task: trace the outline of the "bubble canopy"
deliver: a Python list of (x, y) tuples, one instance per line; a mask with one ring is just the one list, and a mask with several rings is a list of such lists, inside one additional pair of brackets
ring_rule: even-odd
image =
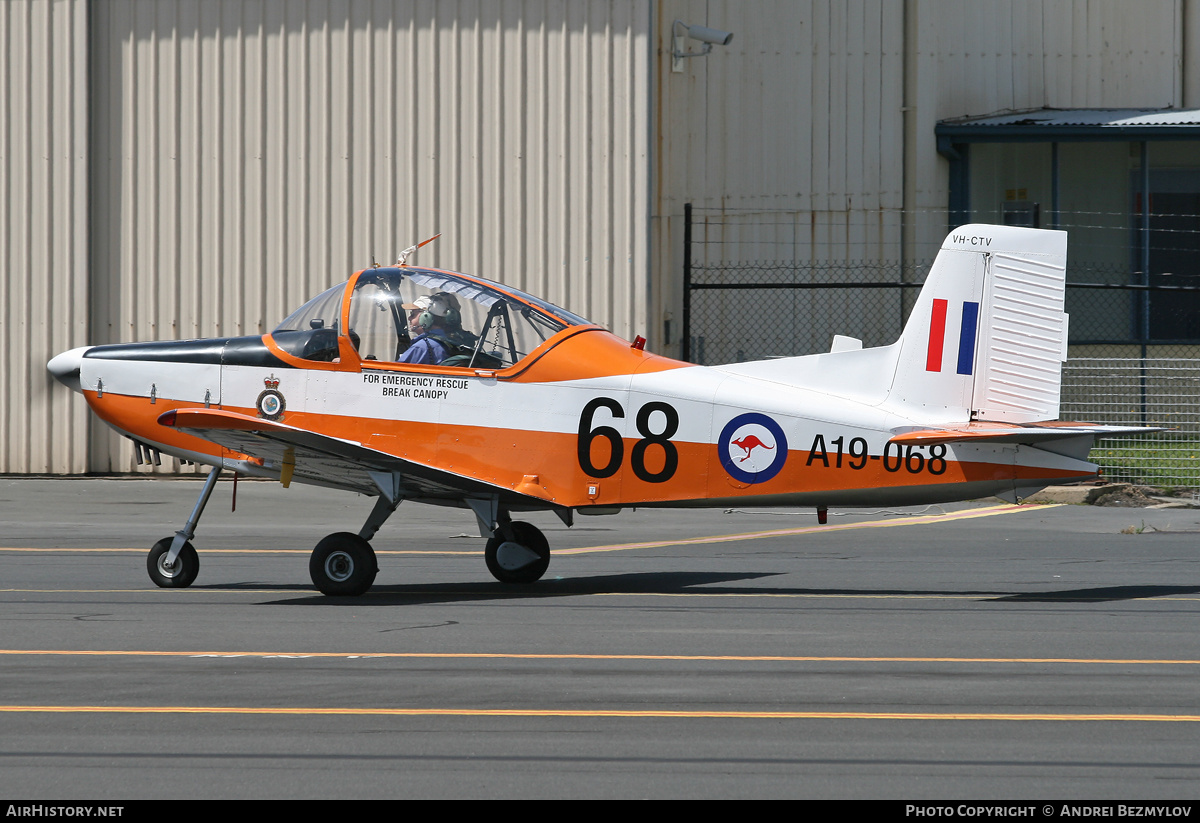
[(483, 368), (503, 368), (516, 364), (549, 338), (568, 327), (589, 324), (586, 319), (524, 292), (482, 279), (432, 269), (393, 267), (364, 270), (350, 281), (324, 291), (293, 312), (271, 333), (277, 344), (295, 356), (311, 360), (331, 360), (337, 357), (337, 342), (345, 304), (348, 299), (347, 335), (364, 361), (400, 362), (408, 348), (423, 334), (437, 336), (445, 345), (446, 355), (438, 365)]

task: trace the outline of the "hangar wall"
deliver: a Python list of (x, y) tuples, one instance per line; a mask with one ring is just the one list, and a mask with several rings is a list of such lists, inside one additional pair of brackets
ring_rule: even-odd
[[(90, 193), (71, 202), (91, 205), (89, 252), (90, 311), (60, 329), (56, 342), (31, 353), (30, 378), (55, 410), (78, 410), (79, 402), (43, 379), (47, 353), (86, 343), (262, 333), (306, 299), (373, 261), (391, 262), (400, 249), (441, 231), (443, 236), (413, 260), (493, 278), (545, 296), (626, 336), (645, 326), (649, 173), (649, 0), (437, 3), (432, 0), (358, 0), (300, 3), (283, 0), (109, 0), (75, 7), (80, 18), (74, 49), (79, 69), (67, 91), (80, 107), (90, 102)], [(39, 437), (51, 454), (31, 456), (4, 449), (0, 471), (125, 471), (133, 468), (129, 445), (96, 423), (90, 436), (72, 429), (71, 448)], [(31, 417), (14, 423), (13, 442), (42, 425)], [(31, 0), (32, 14), (63, 5), (52, 0)], [(20, 387), (5, 402), (22, 405)]]
[[(730, 0), (336, 0), (299, 3), (282, 0), (10, 0), (0, 4), (0, 265), (4, 266), (0, 310), (5, 349), (0, 366), (0, 473), (128, 471), (133, 451), (102, 428), (43, 369), (52, 353), (87, 342), (258, 332), (316, 291), (439, 230), (445, 234), (416, 260), (483, 274), (538, 292), (627, 336), (644, 332), (655, 352), (678, 353), (683, 203), (692, 202), (718, 216), (711, 249), (726, 259), (923, 260), (932, 254), (946, 229), (948, 163), (936, 153), (934, 126), (941, 119), (1028, 108), (1197, 105), (1200, 8), (1195, 0), (762, 0), (751, 5)], [(675, 18), (734, 31), (734, 42), (670, 72), (670, 32)], [(730, 323), (747, 322), (743, 307), (731, 305)]]
[[(683, 205), (691, 201), (706, 224), (698, 227), (700, 263), (735, 261), (921, 262), (932, 259), (948, 228), (949, 163), (937, 154), (935, 126), (942, 119), (1035, 108), (1178, 107), (1184, 104), (1185, 86), (1200, 94), (1200, 66), (1184, 62), (1197, 48), (1200, 7), (1194, 0), (1149, 0), (1134, 5), (1116, 0), (845, 0), (797, 0), (756, 4), (751, 15), (743, 4), (700, 0), (662, 0), (657, 9), (656, 185), (652, 221), (654, 332), (679, 325), (682, 303)], [(670, 72), (670, 25), (676, 19), (734, 32), (734, 41), (702, 58), (687, 59), (684, 73)], [(724, 323), (770, 325), (769, 308), (749, 294), (746, 301), (731, 301)], [(678, 333), (667, 350), (678, 353)]]
[(45, 373), (45, 362), (55, 353), (79, 344), (86, 326), (89, 264), (87, 245), (87, 179), (88, 167), (86, 80), (87, 0), (14, 0), (0, 4), (0, 473), (78, 472), (86, 469), (87, 411)]

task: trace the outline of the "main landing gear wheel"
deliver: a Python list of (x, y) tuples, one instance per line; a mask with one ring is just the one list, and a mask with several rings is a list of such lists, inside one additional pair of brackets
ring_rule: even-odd
[(548, 542), (540, 530), (527, 522), (515, 521), (507, 525), (510, 540), (501, 535), (500, 530), (488, 540), (485, 549), (485, 559), (488, 570), (499, 581), (505, 583), (531, 583), (540, 579), (548, 568), (550, 557)]
[(185, 542), (180, 553), (173, 564), (167, 566), (166, 559), (174, 539), (172, 536), (156, 542), (147, 556), (147, 568), (150, 578), (157, 586), (167, 588), (184, 588), (190, 586), (198, 575), (199, 564), (197, 552), (190, 542)]
[(312, 552), (309, 566), (310, 576), (315, 587), (325, 595), (338, 596), (357, 596), (363, 594), (371, 587), (378, 571), (375, 554), (368, 541), (355, 534), (343, 532), (329, 535), (320, 541)]

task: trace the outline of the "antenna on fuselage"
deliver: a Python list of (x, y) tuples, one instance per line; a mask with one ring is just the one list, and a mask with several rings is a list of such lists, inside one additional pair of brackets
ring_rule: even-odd
[(441, 232), (431, 237), (400, 252), (395, 265), (402, 267), (405, 266), (408, 257), (422, 247), (435, 240), (440, 237)]

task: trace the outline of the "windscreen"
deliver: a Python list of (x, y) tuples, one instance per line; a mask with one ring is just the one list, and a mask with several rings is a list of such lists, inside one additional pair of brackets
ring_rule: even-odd
[(342, 299), (345, 289), (345, 283), (330, 288), (307, 302), (282, 321), (274, 331), (300, 331), (319, 328), (336, 329), (340, 318)]
[[(440, 365), (483, 368), (503, 368), (517, 363), (546, 340), (569, 325), (586, 322), (562, 310), (547, 313), (528, 304), (487, 285), (439, 271), (410, 268), (365, 270), (358, 278), (351, 300), (349, 334), (363, 359), (387, 362), (420, 362)], [(419, 346), (425, 359), (414, 359), (412, 348)], [(436, 350), (436, 356), (429, 356), (429, 348)], [(436, 346), (425, 342), (435, 337)]]
[[(563, 328), (588, 323), (585, 319), (518, 290), (434, 270), (414, 268), (379, 268), (365, 270), (358, 275), (351, 297), (347, 334), (362, 360), (496, 369), (514, 365)], [(336, 358), (342, 302), (347, 284), (339, 285), (322, 292), (287, 317), (272, 333), (277, 344), (295, 356), (305, 359), (328, 361)]]

